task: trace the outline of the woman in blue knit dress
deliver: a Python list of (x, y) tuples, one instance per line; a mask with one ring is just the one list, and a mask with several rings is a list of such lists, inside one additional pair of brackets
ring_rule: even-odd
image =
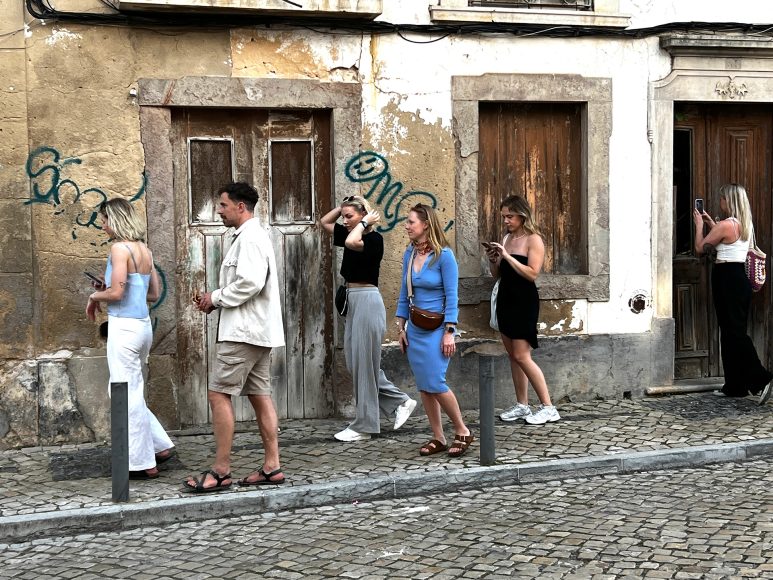
[[(434, 437), (419, 449), (421, 455), (432, 455), (447, 450), (451, 457), (460, 456), (468, 449), (474, 438), (469, 428), (465, 425), (457, 399), (446, 383), (446, 373), (450, 358), (456, 350), (455, 340), (458, 311), (458, 266), (433, 208), (419, 203), (410, 210), (405, 226), (411, 244), (404, 253), (401, 291), (396, 314), (401, 351), (406, 352)], [(410, 274), (414, 305), (418, 308), (444, 314), (444, 322), (436, 330), (424, 330), (411, 323), (407, 278)], [(445, 412), (453, 424), (455, 436), (449, 448), (443, 429), (441, 411)]]

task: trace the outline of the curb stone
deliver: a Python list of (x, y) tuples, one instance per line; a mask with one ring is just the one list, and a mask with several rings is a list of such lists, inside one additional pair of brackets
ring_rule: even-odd
[(382, 500), (436, 494), (470, 488), (514, 485), (604, 475), (618, 475), (644, 471), (702, 466), (710, 464), (745, 461), (773, 455), (773, 438), (743, 442), (650, 451), (617, 453), (611, 455), (552, 460), (528, 463), (456, 469), (440, 472), (394, 475), (336, 481), (265, 490), (256, 490), (192, 498), (181, 498), (67, 510), (17, 516), (0, 517), (0, 541), (7, 543), (21, 542), (43, 537), (54, 537), (170, 524), (314, 507), (352, 502)]

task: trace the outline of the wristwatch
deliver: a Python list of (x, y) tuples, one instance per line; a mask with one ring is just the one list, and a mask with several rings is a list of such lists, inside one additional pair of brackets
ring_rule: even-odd
[(363, 219), (360, 223), (363, 227), (365, 229), (367, 229), (369, 225), (367, 221)]
[(454, 326), (449, 326), (446, 328), (446, 332), (450, 334), (456, 334), (456, 327)]

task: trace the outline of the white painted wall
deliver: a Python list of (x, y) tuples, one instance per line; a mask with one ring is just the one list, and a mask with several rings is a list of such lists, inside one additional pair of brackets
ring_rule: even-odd
[[(652, 308), (635, 315), (629, 308), (629, 299), (639, 293), (652, 297), (650, 145), (647, 136), (647, 95), (652, 63), (659, 63), (656, 75), (661, 76), (669, 59), (660, 54), (656, 39), (638, 40), (578, 39), (468, 37), (442, 40), (433, 44), (415, 45), (391, 36), (379, 38), (374, 77), (362, 79), (364, 83), (373, 82), (373, 88), (364, 87), (363, 119), (386, 150), (403, 151), (401, 127), (383, 123), (380, 112), (390, 102), (395, 103), (400, 110), (418, 115), (427, 123), (439, 123), (450, 132), (452, 119), (450, 86), (452, 76), (491, 73), (578, 74), (591, 77), (611, 77), (613, 82), (613, 129), (610, 146), (610, 247), (611, 273), (609, 302), (588, 304), (580, 300), (575, 307), (575, 316), (582, 321), (583, 332), (597, 333), (646, 332), (651, 327)], [(412, 188), (423, 189), (422, 183), (411, 183)]]
[(620, 0), (620, 12), (632, 16), (631, 28), (639, 28), (659, 25), (671, 22), (734, 22), (758, 24), (773, 23), (773, 10), (768, 0)]
[[(770, 0), (619, 0), (619, 13), (631, 17), (631, 28), (640, 28), (659, 25), (671, 22), (732, 22), (764, 24), (773, 22), (773, 11)], [(386, 22), (424, 24), (430, 23), (429, 6), (449, 6), (449, 1), (433, 0), (383, 0), (383, 14), (378, 19)]]

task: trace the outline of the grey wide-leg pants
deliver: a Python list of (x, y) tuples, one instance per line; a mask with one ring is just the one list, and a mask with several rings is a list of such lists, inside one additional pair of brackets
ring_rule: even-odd
[(386, 314), (383, 300), (377, 287), (355, 287), (348, 289), (348, 311), (345, 325), (344, 350), (347, 367), (352, 376), (356, 403), (356, 417), (349, 426), (352, 430), (363, 433), (380, 433), (380, 412), (392, 417), (397, 407), (409, 399), (408, 395), (397, 389), (380, 368), (382, 339), (386, 331)]

